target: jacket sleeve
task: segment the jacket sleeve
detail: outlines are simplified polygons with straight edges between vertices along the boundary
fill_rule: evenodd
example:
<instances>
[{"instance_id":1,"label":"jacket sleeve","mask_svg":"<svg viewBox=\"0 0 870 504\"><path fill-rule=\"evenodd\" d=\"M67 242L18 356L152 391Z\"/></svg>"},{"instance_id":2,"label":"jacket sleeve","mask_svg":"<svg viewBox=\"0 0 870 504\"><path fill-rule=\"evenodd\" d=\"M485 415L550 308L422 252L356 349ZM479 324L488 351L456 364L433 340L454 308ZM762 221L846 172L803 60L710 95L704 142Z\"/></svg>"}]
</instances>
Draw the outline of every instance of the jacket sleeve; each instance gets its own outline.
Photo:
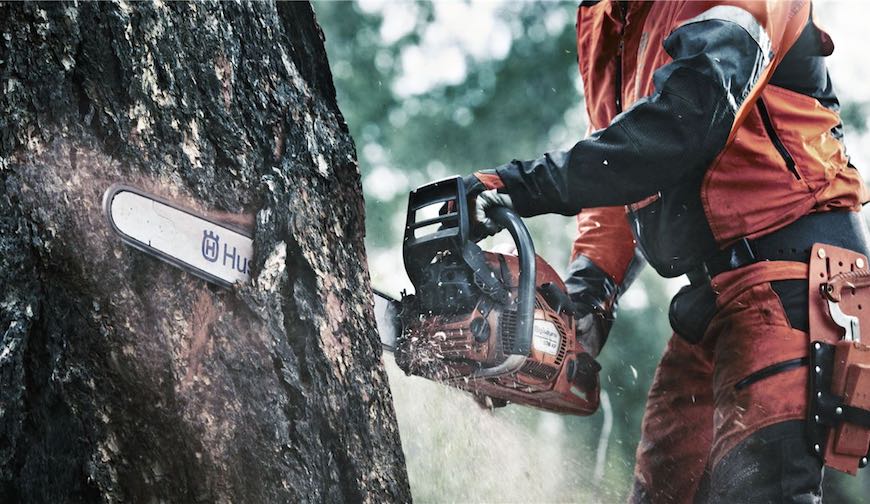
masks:
<instances>
[{"instance_id":1,"label":"jacket sleeve","mask_svg":"<svg viewBox=\"0 0 870 504\"><path fill-rule=\"evenodd\" d=\"M776 62L797 37L809 14L809 2L796 1L724 4L706 2L686 2L676 17L675 28L665 40L662 47L673 60L654 71L654 95L639 99L631 108L616 116L609 125L576 144L569 151L549 153L533 161L514 161L496 169L521 216L531 216L545 213L576 214L583 208L631 204L654 195L688 176L701 174L725 147L771 74Z\"/></svg>"},{"instance_id":2,"label":"jacket sleeve","mask_svg":"<svg viewBox=\"0 0 870 504\"><path fill-rule=\"evenodd\" d=\"M596 310L606 315L610 315L614 312L618 295L626 289L643 263L636 251L633 235L630 230L624 207L587 208L577 215L578 234L573 246L571 261L565 281L568 293L578 310Z\"/></svg>"}]
</instances>

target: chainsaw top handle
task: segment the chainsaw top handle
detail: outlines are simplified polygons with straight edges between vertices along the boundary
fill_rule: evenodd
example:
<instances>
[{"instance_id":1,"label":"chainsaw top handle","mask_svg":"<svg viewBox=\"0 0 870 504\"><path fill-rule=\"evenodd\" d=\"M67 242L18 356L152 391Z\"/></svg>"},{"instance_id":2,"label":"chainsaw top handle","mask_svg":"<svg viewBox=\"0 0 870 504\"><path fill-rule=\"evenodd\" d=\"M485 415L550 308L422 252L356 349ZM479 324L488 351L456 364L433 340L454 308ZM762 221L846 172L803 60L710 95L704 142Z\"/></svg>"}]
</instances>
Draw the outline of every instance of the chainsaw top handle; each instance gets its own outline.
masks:
<instances>
[{"instance_id":1,"label":"chainsaw top handle","mask_svg":"<svg viewBox=\"0 0 870 504\"><path fill-rule=\"evenodd\" d=\"M471 224L465 185L461 177L454 177L435 181L410 192L403 244L403 256L407 274L419 292L426 279L425 270L439 254L450 253L459 255L475 274L481 289L506 307L515 307L517 316L516 333L511 354L525 356L529 355L532 339L536 289L536 255L531 235L519 216L511 209L504 207L495 207L489 210L489 217L509 231L517 248L520 270L517 299L512 299L487 264L482 251L470 238ZM437 205L438 215L418 220L417 213L425 209L431 213Z\"/></svg>"}]
</instances>

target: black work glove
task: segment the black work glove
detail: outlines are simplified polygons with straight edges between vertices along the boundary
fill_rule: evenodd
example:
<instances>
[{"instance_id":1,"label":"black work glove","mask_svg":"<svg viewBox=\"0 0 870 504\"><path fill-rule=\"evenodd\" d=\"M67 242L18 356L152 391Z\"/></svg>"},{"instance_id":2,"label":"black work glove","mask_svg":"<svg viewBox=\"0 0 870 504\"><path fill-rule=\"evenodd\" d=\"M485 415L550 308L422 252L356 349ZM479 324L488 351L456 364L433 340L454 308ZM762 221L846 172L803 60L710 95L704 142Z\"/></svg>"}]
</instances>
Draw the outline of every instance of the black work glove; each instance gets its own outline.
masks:
<instances>
[{"instance_id":1,"label":"black work glove","mask_svg":"<svg viewBox=\"0 0 870 504\"><path fill-rule=\"evenodd\" d=\"M597 356L606 342L610 330L613 324L618 295L631 285L645 264L640 250L636 250L635 255L623 277L621 284L617 284L610 276L590 259L581 254L574 258L568 268L568 274L565 280L565 286L575 308L576 330L578 339L593 356Z\"/></svg>"},{"instance_id":2,"label":"black work glove","mask_svg":"<svg viewBox=\"0 0 870 504\"><path fill-rule=\"evenodd\" d=\"M609 275L588 258L580 254L570 263L565 283L568 294L573 304L576 323L575 326L577 337L586 350L594 357L599 354L606 341L614 320L613 313L618 287Z\"/></svg>"}]
</instances>

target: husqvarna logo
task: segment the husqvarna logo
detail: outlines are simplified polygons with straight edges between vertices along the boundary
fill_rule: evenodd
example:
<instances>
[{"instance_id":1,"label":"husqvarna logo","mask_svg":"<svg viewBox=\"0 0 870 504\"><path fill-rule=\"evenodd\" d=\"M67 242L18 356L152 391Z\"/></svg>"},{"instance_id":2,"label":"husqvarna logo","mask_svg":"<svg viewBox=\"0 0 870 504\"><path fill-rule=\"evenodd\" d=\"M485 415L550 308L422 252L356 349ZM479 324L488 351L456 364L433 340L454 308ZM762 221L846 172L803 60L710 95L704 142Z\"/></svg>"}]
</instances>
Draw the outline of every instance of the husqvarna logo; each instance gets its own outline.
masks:
<instances>
[{"instance_id":1,"label":"husqvarna logo","mask_svg":"<svg viewBox=\"0 0 870 504\"><path fill-rule=\"evenodd\" d=\"M207 260L211 262L217 261L219 253L219 236L213 232L208 230L203 230L203 237L201 247L202 256Z\"/></svg>"}]
</instances>

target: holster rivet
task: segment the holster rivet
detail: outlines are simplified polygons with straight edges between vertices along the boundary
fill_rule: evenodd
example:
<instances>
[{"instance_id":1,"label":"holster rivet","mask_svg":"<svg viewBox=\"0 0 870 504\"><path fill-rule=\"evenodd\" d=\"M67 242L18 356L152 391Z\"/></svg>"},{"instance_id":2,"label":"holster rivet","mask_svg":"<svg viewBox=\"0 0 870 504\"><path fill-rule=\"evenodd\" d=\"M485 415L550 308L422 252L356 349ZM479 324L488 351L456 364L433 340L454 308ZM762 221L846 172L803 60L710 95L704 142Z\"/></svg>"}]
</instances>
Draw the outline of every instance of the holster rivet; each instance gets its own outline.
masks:
<instances>
[{"instance_id":1,"label":"holster rivet","mask_svg":"<svg viewBox=\"0 0 870 504\"><path fill-rule=\"evenodd\" d=\"M816 373L821 373L821 367L819 366L815 366L815 369Z\"/></svg>"},{"instance_id":2,"label":"holster rivet","mask_svg":"<svg viewBox=\"0 0 870 504\"><path fill-rule=\"evenodd\" d=\"M837 407L835 410L835 414L838 415L842 415L843 411L842 407Z\"/></svg>"},{"instance_id":3,"label":"holster rivet","mask_svg":"<svg viewBox=\"0 0 870 504\"><path fill-rule=\"evenodd\" d=\"M826 253L825 249L821 248L819 248L817 254L818 252L818 257L823 259L826 257Z\"/></svg>"},{"instance_id":4,"label":"holster rivet","mask_svg":"<svg viewBox=\"0 0 870 504\"><path fill-rule=\"evenodd\" d=\"M818 423L820 422L820 417L819 415L815 415L814 418L815 422Z\"/></svg>"},{"instance_id":5,"label":"holster rivet","mask_svg":"<svg viewBox=\"0 0 870 504\"><path fill-rule=\"evenodd\" d=\"M820 446L819 444L815 444L814 446L814 450L816 453L820 453Z\"/></svg>"},{"instance_id":6,"label":"holster rivet","mask_svg":"<svg viewBox=\"0 0 870 504\"><path fill-rule=\"evenodd\" d=\"M864 268L865 264L864 260L861 258L857 258L855 263L857 268L861 269Z\"/></svg>"},{"instance_id":7,"label":"holster rivet","mask_svg":"<svg viewBox=\"0 0 870 504\"><path fill-rule=\"evenodd\" d=\"M820 350L821 348L821 344L817 342L814 344L814 348L817 350Z\"/></svg>"}]
</instances>

